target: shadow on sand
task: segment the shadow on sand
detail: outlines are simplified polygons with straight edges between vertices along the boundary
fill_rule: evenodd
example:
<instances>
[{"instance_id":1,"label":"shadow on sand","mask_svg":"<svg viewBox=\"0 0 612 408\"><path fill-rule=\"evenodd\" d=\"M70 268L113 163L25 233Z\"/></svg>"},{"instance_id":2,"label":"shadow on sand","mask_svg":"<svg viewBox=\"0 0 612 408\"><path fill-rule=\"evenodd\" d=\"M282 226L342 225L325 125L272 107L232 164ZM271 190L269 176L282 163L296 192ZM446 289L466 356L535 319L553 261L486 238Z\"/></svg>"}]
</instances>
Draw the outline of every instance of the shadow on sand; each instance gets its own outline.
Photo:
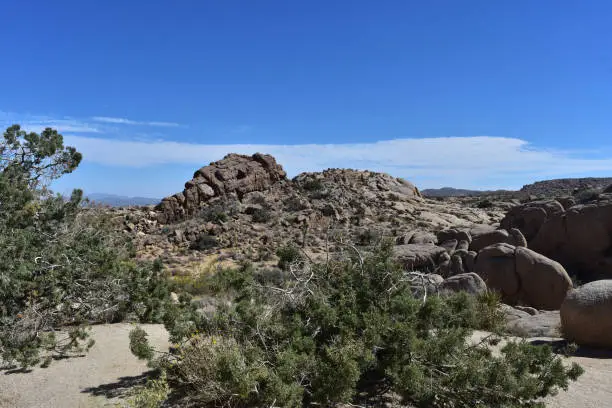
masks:
<instances>
[{"instance_id":1,"label":"shadow on sand","mask_svg":"<svg viewBox=\"0 0 612 408\"><path fill-rule=\"evenodd\" d=\"M573 357L579 357L601 359L612 359L612 349L597 348L584 346L579 346L576 350L568 354ZM554 352L560 354L566 354L567 351L570 344L567 340L561 339L548 340L540 339L530 341L530 344L535 345L547 345L551 346Z\"/></svg>"},{"instance_id":2,"label":"shadow on sand","mask_svg":"<svg viewBox=\"0 0 612 408\"><path fill-rule=\"evenodd\" d=\"M102 396L109 399L126 396L133 387L145 384L148 378L155 376L155 370L151 370L137 376L129 376L121 377L115 382L99 385L100 386L86 388L81 391L83 393L88 393L94 396Z\"/></svg>"}]
</instances>

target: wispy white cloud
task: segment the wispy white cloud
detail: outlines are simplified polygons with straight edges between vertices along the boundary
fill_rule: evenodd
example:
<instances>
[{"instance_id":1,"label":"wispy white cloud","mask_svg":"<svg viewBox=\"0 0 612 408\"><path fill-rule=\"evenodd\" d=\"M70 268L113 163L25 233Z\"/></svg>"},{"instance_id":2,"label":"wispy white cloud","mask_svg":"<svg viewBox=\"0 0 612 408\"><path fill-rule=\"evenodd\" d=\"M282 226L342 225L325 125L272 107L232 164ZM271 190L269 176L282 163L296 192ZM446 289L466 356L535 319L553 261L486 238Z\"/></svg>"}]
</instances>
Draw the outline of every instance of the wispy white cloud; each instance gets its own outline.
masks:
<instances>
[{"instance_id":1,"label":"wispy white cloud","mask_svg":"<svg viewBox=\"0 0 612 408\"><path fill-rule=\"evenodd\" d=\"M487 136L385 140L370 143L278 145L274 144L219 144L211 145L161 141L152 142L116 140L77 136L68 136L65 141L75 146L84 154L85 160L102 165L136 167L176 164L192 164L195 168L219 159L230 152L249 154L259 152L273 154L291 176L303 171L316 171L331 167L365 169L387 172L395 176L403 177L426 187L438 187L448 185L469 188L516 188L529 181L547 178L586 175L598 173L612 173L612 157L591 158L568 150L538 149L521 139Z\"/></svg>"},{"instance_id":2,"label":"wispy white cloud","mask_svg":"<svg viewBox=\"0 0 612 408\"><path fill-rule=\"evenodd\" d=\"M111 123L111 124L128 125L149 126L156 127L180 127L181 125L177 123L172 122L156 121L137 121L124 118L112 117L99 116L95 116L91 118L94 122Z\"/></svg>"},{"instance_id":3,"label":"wispy white cloud","mask_svg":"<svg viewBox=\"0 0 612 408\"><path fill-rule=\"evenodd\" d=\"M70 117L56 118L40 115L22 114L0 111L0 124L3 128L13 124L20 124L24 130L39 133L46 128L50 127L56 129L60 132L65 133L102 133L102 130L97 126L88 122Z\"/></svg>"}]
</instances>

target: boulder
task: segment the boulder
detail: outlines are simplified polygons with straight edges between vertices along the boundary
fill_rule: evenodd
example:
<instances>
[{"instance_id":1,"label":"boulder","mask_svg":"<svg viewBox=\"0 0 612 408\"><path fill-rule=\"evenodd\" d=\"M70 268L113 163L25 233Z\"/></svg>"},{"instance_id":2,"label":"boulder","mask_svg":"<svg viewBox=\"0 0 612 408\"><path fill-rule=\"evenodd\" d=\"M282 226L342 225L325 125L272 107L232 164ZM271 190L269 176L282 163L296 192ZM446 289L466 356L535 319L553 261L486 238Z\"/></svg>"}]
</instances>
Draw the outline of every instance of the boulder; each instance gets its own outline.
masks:
<instances>
[{"instance_id":1,"label":"boulder","mask_svg":"<svg viewBox=\"0 0 612 408\"><path fill-rule=\"evenodd\" d=\"M518 310L528 314L519 316L510 312L505 313L507 317L506 330L513 335L527 338L538 337L560 337L559 329L560 323L559 311L547 311L539 313L533 313L530 311L526 311L519 308Z\"/></svg>"},{"instance_id":2,"label":"boulder","mask_svg":"<svg viewBox=\"0 0 612 408\"><path fill-rule=\"evenodd\" d=\"M612 280L600 280L588 283L570 292L563 303L560 310L562 329L565 338L580 345L612 348Z\"/></svg>"},{"instance_id":3,"label":"boulder","mask_svg":"<svg viewBox=\"0 0 612 408\"><path fill-rule=\"evenodd\" d=\"M457 243L456 250L461 250L468 251L469 247L469 243L470 244L468 240L461 240Z\"/></svg>"},{"instance_id":4,"label":"boulder","mask_svg":"<svg viewBox=\"0 0 612 408\"><path fill-rule=\"evenodd\" d=\"M413 271L432 272L437 269L440 262L440 256L447 253L444 248L429 244L406 244L402 245L396 245L394 248L394 259L400 263L406 271Z\"/></svg>"},{"instance_id":5,"label":"boulder","mask_svg":"<svg viewBox=\"0 0 612 408\"><path fill-rule=\"evenodd\" d=\"M553 215L547 218L535 236L529 242L529 248L559 262L583 280L592 280L612 278L612 200L605 199L586 205L575 205L565 212Z\"/></svg>"},{"instance_id":6,"label":"boulder","mask_svg":"<svg viewBox=\"0 0 612 408\"><path fill-rule=\"evenodd\" d=\"M558 310L560 307L567 293L572 287L572 281L561 264L531 250L523 247L516 247L515 252L516 271L521 285L519 299L523 304L531 306L537 309L552 310Z\"/></svg>"},{"instance_id":7,"label":"boulder","mask_svg":"<svg viewBox=\"0 0 612 408\"><path fill-rule=\"evenodd\" d=\"M475 265L477 254L477 252L473 251L468 251L468 252L463 259L465 267L468 272L474 272L475 270Z\"/></svg>"},{"instance_id":8,"label":"boulder","mask_svg":"<svg viewBox=\"0 0 612 408\"><path fill-rule=\"evenodd\" d=\"M524 247L517 247L504 243L498 243L485 248L476 257L475 272L482 277L488 287L499 292L504 302L512 305L521 304L539 309L554 310L559 308L567 292L572 286L572 282L562 265L544 256Z\"/></svg>"},{"instance_id":9,"label":"boulder","mask_svg":"<svg viewBox=\"0 0 612 408\"><path fill-rule=\"evenodd\" d=\"M576 205L576 200L571 196L563 196L565 197L560 197L556 199L563 207L566 211L567 210L573 206Z\"/></svg>"},{"instance_id":10,"label":"boulder","mask_svg":"<svg viewBox=\"0 0 612 408\"><path fill-rule=\"evenodd\" d=\"M504 218L500 223L500 227L503 229L518 228L524 235L528 242L533 239L548 217L558 214L562 214L564 210L563 206L556 200L543 200L526 203L510 209Z\"/></svg>"},{"instance_id":11,"label":"boulder","mask_svg":"<svg viewBox=\"0 0 612 408\"><path fill-rule=\"evenodd\" d=\"M475 271L484 281L488 287L499 292L504 302L513 304L517 301L520 288L520 283L516 274L515 247L505 243L499 243L487 247L480 251L476 259L475 267Z\"/></svg>"},{"instance_id":12,"label":"boulder","mask_svg":"<svg viewBox=\"0 0 612 408\"><path fill-rule=\"evenodd\" d=\"M496 230L490 230L479 234L474 236L470 245L469 249L477 252L488 246L499 243L505 243L512 244L513 240L508 231L501 229Z\"/></svg>"},{"instance_id":13,"label":"boulder","mask_svg":"<svg viewBox=\"0 0 612 408\"><path fill-rule=\"evenodd\" d=\"M472 238L469 231L455 228L450 228L442 230L437 233L437 242L444 242L454 240L458 242L463 241L471 242Z\"/></svg>"},{"instance_id":14,"label":"boulder","mask_svg":"<svg viewBox=\"0 0 612 408\"><path fill-rule=\"evenodd\" d=\"M452 254L455 250L457 248L458 242L456 239L450 239L452 240L447 240L438 245L446 249L449 254Z\"/></svg>"},{"instance_id":15,"label":"boulder","mask_svg":"<svg viewBox=\"0 0 612 408\"><path fill-rule=\"evenodd\" d=\"M487 286L481 277L474 273L462 273L445 279L439 286L439 291L442 293L450 293L464 291L470 294L476 295L484 293L487 291Z\"/></svg>"},{"instance_id":16,"label":"boulder","mask_svg":"<svg viewBox=\"0 0 612 408\"><path fill-rule=\"evenodd\" d=\"M461 254L456 253L451 256L450 267L450 276L454 275L463 274L466 272L465 268L463 264L463 260L461 256Z\"/></svg>"},{"instance_id":17,"label":"boulder","mask_svg":"<svg viewBox=\"0 0 612 408\"><path fill-rule=\"evenodd\" d=\"M528 245L526 238L524 236L519 229L515 228L510 228L509 233L512 238L510 243L515 246L520 247L527 247Z\"/></svg>"},{"instance_id":18,"label":"boulder","mask_svg":"<svg viewBox=\"0 0 612 408\"><path fill-rule=\"evenodd\" d=\"M428 244L435 245L437 242L437 238L433 233L424 231L414 231L411 235L410 240L406 243L411 244Z\"/></svg>"}]
</instances>

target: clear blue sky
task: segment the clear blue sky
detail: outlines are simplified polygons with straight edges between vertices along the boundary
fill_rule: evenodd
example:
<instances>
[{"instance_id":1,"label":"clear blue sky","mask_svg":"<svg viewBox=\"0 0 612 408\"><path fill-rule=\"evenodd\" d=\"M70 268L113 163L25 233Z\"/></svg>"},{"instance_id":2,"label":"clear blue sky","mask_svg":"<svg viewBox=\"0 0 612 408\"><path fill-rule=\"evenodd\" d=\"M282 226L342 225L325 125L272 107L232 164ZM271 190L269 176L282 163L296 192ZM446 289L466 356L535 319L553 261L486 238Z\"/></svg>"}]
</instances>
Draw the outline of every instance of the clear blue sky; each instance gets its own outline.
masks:
<instances>
[{"instance_id":1,"label":"clear blue sky","mask_svg":"<svg viewBox=\"0 0 612 408\"><path fill-rule=\"evenodd\" d=\"M404 1L286 1L114 1L0 1L0 126L16 121L32 129L54 125L86 155L82 168L57 184L59 190L81 185L86 191L159 196L178 191L195 169L231 151L268 151L274 153L291 174L328 167L372 168L407 178L422 187L518 187L539 178L612 174L612 1L488 0Z\"/></svg>"}]
</instances>

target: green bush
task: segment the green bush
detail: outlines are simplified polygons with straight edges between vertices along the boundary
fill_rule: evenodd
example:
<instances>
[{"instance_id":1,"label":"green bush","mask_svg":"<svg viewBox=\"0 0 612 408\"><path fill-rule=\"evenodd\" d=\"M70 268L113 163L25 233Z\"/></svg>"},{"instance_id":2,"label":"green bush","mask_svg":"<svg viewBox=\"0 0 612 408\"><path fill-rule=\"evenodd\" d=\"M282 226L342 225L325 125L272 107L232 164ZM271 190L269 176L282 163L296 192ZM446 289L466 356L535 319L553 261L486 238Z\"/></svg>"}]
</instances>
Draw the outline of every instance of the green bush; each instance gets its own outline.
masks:
<instances>
[{"instance_id":1,"label":"green bush","mask_svg":"<svg viewBox=\"0 0 612 408\"><path fill-rule=\"evenodd\" d=\"M303 261L303 255L299 248L292 244L287 244L277 249L276 254L279 258L278 266L283 270L288 270L291 265Z\"/></svg>"},{"instance_id":2,"label":"green bush","mask_svg":"<svg viewBox=\"0 0 612 408\"><path fill-rule=\"evenodd\" d=\"M324 189L324 185L321 179L316 178L312 178L305 181L302 186L303 189L310 192L319 191Z\"/></svg>"},{"instance_id":3,"label":"green bush","mask_svg":"<svg viewBox=\"0 0 612 408\"><path fill-rule=\"evenodd\" d=\"M261 208L256 208L253 212L251 216L253 222L256 223L265 223L269 222L272 218L272 212L269 208L263 207Z\"/></svg>"},{"instance_id":4,"label":"green bush","mask_svg":"<svg viewBox=\"0 0 612 408\"><path fill-rule=\"evenodd\" d=\"M254 280L252 268L247 266L215 277L220 296L232 290L234 301L218 308L214 316L191 322L192 332L185 332L186 324L169 321L167 327L179 344L173 355L164 354L155 362L166 371L174 394L199 406L224 406L228 407L269 406L298 407L313 405L330 406L339 403L363 404L362 398L375 398L392 393L400 397L404 403L420 407L540 407L539 399L567 386L569 381L577 378L582 370L575 364L567 368L549 347L510 341L495 355L490 348L501 339L493 334L478 342L470 340L473 329L483 329L498 333L503 323L495 296L474 297L461 293L449 297L429 296L425 300L413 297L405 274L391 259L391 247L386 245L365 256L344 256L322 264L305 264L277 287L263 286Z\"/></svg>"},{"instance_id":5,"label":"green bush","mask_svg":"<svg viewBox=\"0 0 612 408\"><path fill-rule=\"evenodd\" d=\"M115 232L110 217L96 210L82 208L82 192L76 189L69 200L52 194L46 187L48 182L74 170L80 161L80 154L72 148L63 146L63 139L55 130L47 129L40 134L23 132L17 125L6 130L0 145L0 266L0 358L7 366L18 364L23 367L39 364L48 365L54 356L87 350L93 343L87 340L86 326L91 323L120 321L126 319L161 322L169 297L166 278L159 263L142 264L134 261L134 250L126 235Z\"/></svg>"},{"instance_id":6,"label":"green bush","mask_svg":"<svg viewBox=\"0 0 612 408\"><path fill-rule=\"evenodd\" d=\"M214 248L219 246L218 239L214 236L206 234L198 234L197 239L190 244L190 249L199 250L205 250Z\"/></svg>"},{"instance_id":7,"label":"green bush","mask_svg":"<svg viewBox=\"0 0 612 408\"><path fill-rule=\"evenodd\" d=\"M491 208L495 205L494 204L490 199L483 199L485 200L478 201L476 205L477 208L485 209L487 208Z\"/></svg>"}]
</instances>

